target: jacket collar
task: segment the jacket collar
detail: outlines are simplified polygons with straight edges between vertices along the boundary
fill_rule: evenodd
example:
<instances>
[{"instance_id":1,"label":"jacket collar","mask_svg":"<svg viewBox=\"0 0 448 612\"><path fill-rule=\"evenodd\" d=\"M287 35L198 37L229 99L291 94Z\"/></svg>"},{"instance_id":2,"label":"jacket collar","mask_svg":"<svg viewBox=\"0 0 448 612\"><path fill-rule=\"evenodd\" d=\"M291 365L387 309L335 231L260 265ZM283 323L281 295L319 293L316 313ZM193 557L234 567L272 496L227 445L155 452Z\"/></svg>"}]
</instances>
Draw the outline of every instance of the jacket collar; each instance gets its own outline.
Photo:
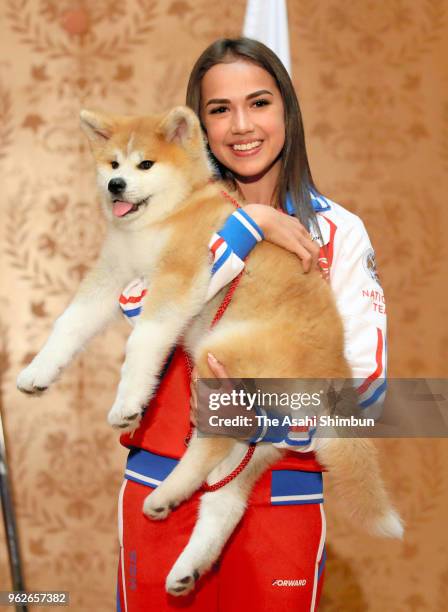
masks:
<instances>
[{"instance_id":1,"label":"jacket collar","mask_svg":"<svg viewBox=\"0 0 448 612\"><path fill-rule=\"evenodd\" d=\"M330 205L325 197L313 190L310 190L311 203L312 203L315 212L321 212L330 210L331 206ZM288 193L286 197L286 202L285 204L286 212L292 216L295 212L295 208L289 193Z\"/></svg>"},{"instance_id":2,"label":"jacket collar","mask_svg":"<svg viewBox=\"0 0 448 612\"><path fill-rule=\"evenodd\" d=\"M311 201L315 212L318 213L331 210L331 207L327 199L323 196L314 191L310 191ZM317 215L317 220L323 241L323 245L329 244L330 239L330 227L324 216L320 215ZM290 215L294 215L295 211L295 208L289 194L287 194L285 206L286 212ZM320 239L318 243L321 243Z\"/></svg>"}]
</instances>

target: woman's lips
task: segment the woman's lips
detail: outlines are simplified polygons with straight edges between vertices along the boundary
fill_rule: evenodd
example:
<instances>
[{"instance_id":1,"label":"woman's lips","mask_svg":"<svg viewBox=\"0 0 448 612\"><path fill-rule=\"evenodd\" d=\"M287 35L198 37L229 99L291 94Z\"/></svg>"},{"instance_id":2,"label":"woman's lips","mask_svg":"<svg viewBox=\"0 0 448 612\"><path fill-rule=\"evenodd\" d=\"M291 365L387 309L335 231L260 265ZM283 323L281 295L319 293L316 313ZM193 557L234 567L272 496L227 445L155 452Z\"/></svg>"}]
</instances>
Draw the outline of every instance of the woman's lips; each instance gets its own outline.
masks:
<instances>
[{"instance_id":1,"label":"woman's lips","mask_svg":"<svg viewBox=\"0 0 448 612\"><path fill-rule=\"evenodd\" d=\"M261 142L256 146L252 148L245 150L240 150L234 149L233 145L230 145L230 148L233 154L238 157L246 157L255 155L260 151L262 147L263 141L259 141Z\"/></svg>"}]
</instances>

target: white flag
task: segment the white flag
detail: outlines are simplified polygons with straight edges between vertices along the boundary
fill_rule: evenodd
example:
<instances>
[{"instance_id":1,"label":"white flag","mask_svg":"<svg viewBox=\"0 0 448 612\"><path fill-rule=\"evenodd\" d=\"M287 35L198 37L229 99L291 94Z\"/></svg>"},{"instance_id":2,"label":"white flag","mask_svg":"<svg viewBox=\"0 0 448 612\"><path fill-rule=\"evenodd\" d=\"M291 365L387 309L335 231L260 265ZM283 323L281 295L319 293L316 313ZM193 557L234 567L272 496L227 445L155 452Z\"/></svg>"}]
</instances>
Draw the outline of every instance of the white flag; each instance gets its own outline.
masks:
<instances>
[{"instance_id":1,"label":"white flag","mask_svg":"<svg viewBox=\"0 0 448 612\"><path fill-rule=\"evenodd\" d=\"M248 0L247 5L243 30L243 35L247 37L255 39L263 43L276 53L283 63L290 75L291 73L291 67L289 47L288 22L286 4L285 0Z\"/></svg>"}]
</instances>

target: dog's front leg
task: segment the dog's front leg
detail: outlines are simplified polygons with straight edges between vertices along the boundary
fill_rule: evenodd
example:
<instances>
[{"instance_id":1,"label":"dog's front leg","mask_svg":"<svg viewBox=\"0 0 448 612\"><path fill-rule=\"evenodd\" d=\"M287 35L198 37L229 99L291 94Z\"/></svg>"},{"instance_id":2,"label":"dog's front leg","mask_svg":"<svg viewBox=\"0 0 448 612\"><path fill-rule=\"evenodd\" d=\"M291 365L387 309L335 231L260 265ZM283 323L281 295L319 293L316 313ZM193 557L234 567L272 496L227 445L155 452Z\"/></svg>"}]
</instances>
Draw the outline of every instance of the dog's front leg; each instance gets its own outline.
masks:
<instances>
[{"instance_id":1,"label":"dog's front leg","mask_svg":"<svg viewBox=\"0 0 448 612\"><path fill-rule=\"evenodd\" d=\"M224 458L228 456L235 445L235 440L229 437L203 437L194 432L186 452L178 464L169 475L144 501L143 511L146 515L155 520L161 520L167 517L170 512L183 501L189 498L201 485L210 473Z\"/></svg>"},{"instance_id":2,"label":"dog's front leg","mask_svg":"<svg viewBox=\"0 0 448 612\"><path fill-rule=\"evenodd\" d=\"M182 333L186 325L200 310L205 300L205 295L208 279L204 276L202 281L190 274L189 278L175 274L159 273L151 284L150 291L144 302L142 314L127 342L125 359L121 372L121 376L116 399L108 415L108 420L111 425L124 431L132 431L138 426L145 406L151 397L158 382L158 377L164 361Z\"/></svg>"},{"instance_id":3,"label":"dog's front leg","mask_svg":"<svg viewBox=\"0 0 448 612\"><path fill-rule=\"evenodd\" d=\"M112 273L109 268L98 263L96 267L89 272L82 283L74 299L61 316L56 320L51 333L46 343L32 361L19 375L17 379L17 387L23 392L32 394L44 391L57 377L84 345L110 321L119 314L118 297L126 278L122 279Z\"/></svg>"},{"instance_id":4,"label":"dog's front leg","mask_svg":"<svg viewBox=\"0 0 448 612\"><path fill-rule=\"evenodd\" d=\"M268 466L276 461L283 453L270 445L263 444L258 446L248 465L236 477L221 488L215 491L205 493L201 498L199 515L187 545L178 558L167 577L166 584L166 591L173 595L186 595L195 585L197 579L210 569L217 560L222 550L244 513L249 495L255 482ZM235 446L233 454L209 476L213 480L222 478L222 467L226 466L225 473L229 473L232 465L231 458L235 459L236 453L242 452L240 446Z\"/></svg>"},{"instance_id":5,"label":"dog's front leg","mask_svg":"<svg viewBox=\"0 0 448 612\"><path fill-rule=\"evenodd\" d=\"M184 596L193 589L198 578L208 571L214 562L218 559L223 547L243 515L246 508L246 501L247 495L241 489L237 479L217 491L206 493L201 497L199 515L189 542L176 561L166 579L166 591L172 595L177 596Z\"/></svg>"}]
</instances>

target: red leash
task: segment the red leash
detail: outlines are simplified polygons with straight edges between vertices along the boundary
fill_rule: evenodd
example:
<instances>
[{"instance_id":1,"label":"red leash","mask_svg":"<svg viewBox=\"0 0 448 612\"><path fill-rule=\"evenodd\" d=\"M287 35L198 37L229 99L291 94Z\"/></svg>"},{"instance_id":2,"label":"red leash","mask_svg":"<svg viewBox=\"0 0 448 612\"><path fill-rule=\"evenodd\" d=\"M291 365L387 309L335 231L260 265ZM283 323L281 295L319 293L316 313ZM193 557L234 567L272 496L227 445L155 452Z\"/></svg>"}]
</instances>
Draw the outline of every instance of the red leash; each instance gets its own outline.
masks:
<instances>
[{"instance_id":1,"label":"red leash","mask_svg":"<svg viewBox=\"0 0 448 612\"><path fill-rule=\"evenodd\" d=\"M232 299L234 293L242 277L243 272L242 270L234 280L231 283L229 288L225 296L214 317L210 327L212 329L216 325L223 315L230 303Z\"/></svg>"},{"instance_id":2,"label":"red leash","mask_svg":"<svg viewBox=\"0 0 448 612\"><path fill-rule=\"evenodd\" d=\"M245 455L238 466L227 476L219 481L212 485L208 485L205 481L201 487L201 490L208 492L212 492L217 490L221 488L227 484L235 478L242 472L249 462L255 450L256 444L251 442Z\"/></svg>"},{"instance_id":3,"label":"red leash","mask_svg":"<svg viewBox=\"0 0 448 612\"><path fill-rule=\"evenodd\" d=\"M242 472L249 462L255 450L256 444L250 442L247 452L239 464L229 475L212 485L205 483L201 486L201 490L208 492L216 491L230 482ZM239 275L233 280L225 296L214 317L210 327L211 329L216 325L223 315L228 307L231 301L235 291L242 277L243 271L241 271ZM224 197L233 203L236 208L240 208L239 203L226 192L222 189L221 193ZM187 354L185 354L188 369L190 376L193 368L190 360ZM188 446L192 433L192 426L184 443Z\"/></svg>"}]
</instances>

